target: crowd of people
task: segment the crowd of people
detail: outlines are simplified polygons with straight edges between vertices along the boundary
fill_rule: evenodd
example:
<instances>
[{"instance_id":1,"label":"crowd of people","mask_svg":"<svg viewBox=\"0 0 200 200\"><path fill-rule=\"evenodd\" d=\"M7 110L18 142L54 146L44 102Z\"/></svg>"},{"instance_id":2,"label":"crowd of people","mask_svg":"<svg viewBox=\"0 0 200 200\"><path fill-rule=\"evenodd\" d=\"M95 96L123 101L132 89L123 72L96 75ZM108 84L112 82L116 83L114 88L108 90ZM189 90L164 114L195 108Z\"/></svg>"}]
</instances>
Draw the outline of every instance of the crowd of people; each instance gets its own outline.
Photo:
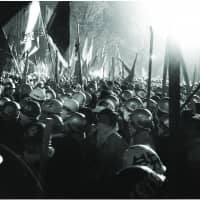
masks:
<instances>
[{"instance_id":1,"label":"crowd of people","mask_svg":"<svg viewBox=\"0 0 200 200\"><path fill-rule=\"evenodd\" d=\"M168 92L163 93L160 79L152 82L150 99L147 106L147 82L142 79L136 77L132 83L121 79L113 81L101 79L96 79L85 82L82 86L66 79L58 83L52 80L43 80L36 77L28 80L24 80L18 76L7 73L1 77L0 86L0 178L0 197L41 198L160 198L181 197L186 198L199 197L199 176L200 158L198 153L200 149L198 103L200 99L200 93L195 94L190 102L181 113L181 128L176 137L170 134L169 123L169 101ZM181 103L185 101L187 97L186 87L181 85Z\"/></svg>"}]
</instances>

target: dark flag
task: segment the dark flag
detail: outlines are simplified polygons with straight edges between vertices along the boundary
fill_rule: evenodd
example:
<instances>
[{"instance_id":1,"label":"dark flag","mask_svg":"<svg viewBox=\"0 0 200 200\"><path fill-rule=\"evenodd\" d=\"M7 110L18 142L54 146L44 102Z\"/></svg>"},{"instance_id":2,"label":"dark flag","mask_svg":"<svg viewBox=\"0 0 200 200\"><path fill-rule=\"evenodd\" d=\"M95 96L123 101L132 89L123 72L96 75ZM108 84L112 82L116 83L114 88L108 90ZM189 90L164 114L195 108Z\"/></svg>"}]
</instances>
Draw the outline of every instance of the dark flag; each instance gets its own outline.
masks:
<instances>
[{"instance_id":1,"label":"dark flag","mask_svg":"<svg viewBox=\"0 0 200 200\"><path fill-rule=\"evenodd\" d=\"M18 3L20 2L10 1L1 1L0 12L1 13L0 20L0 26L3 27L10 19L16 15L16 13L20 11L21 9L26 7L31 1L26 1L25 3L25 1Z\"/></svg>"},{"instance_id":2,"label":"dark flag","mask_svg":"<svg viewBox=\"0 0 200 200\"><path fill-rule=\"evenodd\" d=\"M124 68L126 70L129 75L131 72L131 71L121 58L118 58L120 61L122 65L122 70L124 74Z\"/></svg>"},{"instance_id":3,"label":"dark flag","mask_svg":"<svg viewBox=\"0 0 200 200\"><path fill-rule=\"evenodd\" d=\"M9 47L8 42L5 35L5 34L1 27L0 30L0 77L3 71L4 67L8 67L12 66L11 64L13 56L12 55L11 51Z\"/></svg>"},{"instance_id":4,"label":"dark flag","mask_svg":"<svg viewBox=\"0 0 200 200\"><path fill-rule=\"evenodd\" d=\"M50 37L51 35L51 37L53 41L56 45L61 53L64 55L69 45L70 39L70 5L69 1L61 1L59 2L58 2L57 6L54 11L54 12L49 21L47 27L47 32Z\"/></svg>"},{"instance_id":5,"label":"dark flag","mask_svg":"<svg viewBox=\"0 0 200 200\"><path fill-rule=\"evenodd\" d=\"M79 23L77 26L77 40L75 44L75 55L77 59L76 61L74 75L75 78L77 83L80 83L78 84L82 85L82 70L81 63L80 48L80 44L79 29Z\"/></svg>"},{"instance_id":6,"label":"dark flag","mask_svg":"<svg viewBox=\"0 0 200 200\"><path fill-rule=\"evenodd\" d=\"M125 80L129 82L132 82L134 79L135 69L137 58L137 54L136 54L133 64L132 68L129 74Z\"/></svg>"}]
</instances>

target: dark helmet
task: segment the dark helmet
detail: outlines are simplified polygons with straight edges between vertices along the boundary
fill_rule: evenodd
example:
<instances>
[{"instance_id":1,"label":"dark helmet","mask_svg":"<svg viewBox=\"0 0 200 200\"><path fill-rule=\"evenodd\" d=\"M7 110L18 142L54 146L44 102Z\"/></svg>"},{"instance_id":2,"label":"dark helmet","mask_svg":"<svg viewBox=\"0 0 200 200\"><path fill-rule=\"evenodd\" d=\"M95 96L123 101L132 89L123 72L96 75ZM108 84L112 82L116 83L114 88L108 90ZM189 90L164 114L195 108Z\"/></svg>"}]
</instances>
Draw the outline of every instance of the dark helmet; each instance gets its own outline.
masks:
<instances>
[{"instance_id":1,"label":"dark helmet","mask_svg":"<svg viewBox=\"0 0 200 200\"><path fill-rule=\"evenodd\" d=\"M35 143L42 144L43 142L44 132L46 127L45 123L39 122L35 122L31 124L27 127L27 128L24 134L24 137L25 143Z\"/></svg>"},{"instance_id":2,"label":"dark helmet","mask_svg":"<svg viewBox=\"0 0 200 200\"><path fill-rule=\"evenodd\" d=\"M150 111L156 111L157 107L157 103L158 104L155 100L151 99L149 101L149 107ZM147 101L145 101L145 104L147 104Z\"/></svg>"},{"instance_id":3,"label":"dark helmet","mask_svg":"<svg viewBox=\"0 0 200 200\"><path fill-rule=\"evenodd\" d=\"M4 102L12 101L7 97L4 97L0 98L0 107L1 107L6 103Z\"/></svg>"},{"instance_id":4,"label":"dark helmet","mask_svg":"<svg viewBox=\"0 0 200 200\"><path fill-rule=\"evenodd\" d=\"M149 129L153 127L153 117L151 113L148 109L138 108L139 109L135 109L130 115L130 120L129 118L130 123L131 123L135 126L139 128L145 129Z\"/></svg>"},{"instance_id":5,"label":"dark helmet","mask_svg":"<svg viewBox=\"0 0 200 200\"><path fill-rule=\"evenodd\" d=\"M131 90L124 90L123 92L122 90L121 96L122 100L126 101L132 98L134 94L133 94Z\"/></svg>"},{"instance_id":6,"label":"dark helmet","mask_svg":"<svg viewBox=\"0 0 200 200\"><path fill-rule=\"evenodd\" d=\"M160 111L160 112L165 114L169 114L169 98L167 97L165 97L161 99L158 103L158 111Z\"/></svg>"},{"instance_id":7,"label":"dark helmet","mask_svg":"<svg viewBox=\"0 0 200 200\"><path fill-rule=\"evenodd\" d=\"M70 131L74 132L81 133L85 130L87 123L85 115L77 112L73 113L71 113L71 116L65 119L64 122L64 127L65 131Z\"/></svg>"},{"instance_id":8,"label":"dark helmet","mask_svg":"<svg viewBox=\"0 0 200 200\"><path fill-rule=\"evenodd\" d=\"M160 101L160 97L156 95L155 95L150 98L154 100L158 103Z\"/></svg>"},{"instance_id":9,"label":"dark helmet","mask_svg":"<svg viewBox=\"0 0 200 200\"><path fill-rule=\"evenodd\" d=\"M126 105L127 110L131 112L138 108L143 108L144 106L142 100L138 97L134 97L125 102L125 107Z\"/></svg>"},{"instance_id":10,"label":"dark helmet","mask_svg":"<svg viewBox=\"0 0 200 200\"><path fill-rule=\"evenodd\" d=\"M39 117L41 113L41 108L39 103L35 101L31 100L27 100L23 101L23 107L21 104L21 110L22 114L23 114L31 118L35 118L35 119Z\"/></svg>"},{"instance_id":11,"label":"dark helmet","mask_svg":"<svg viewBox=\"0 0 200 200\"><path fill-rule=\"evenodd\" d=\"M48 114L56 114L60 115L62 111L63 105L59 100L55 99L51 99L47 101L42 104L42 112Z\"/></svg>"},{"instance_id":12,"label":"dark helmet","mask_svg":"<svg viewBox=\"0 0 200 200\"><path fill-rule=\"evenodd\" d=\"M53 132L54 134L63 132L64 124L62 117L58 115L54 114L52 115L51 116L52 120L53 118Z\"/></svg>"},{"instance_id":13,"label":"dark helmet","mask_svg":"<svg viewBox=\"0 0 200 200\"><path fill-rule=\"evenodd\" d=\"M19 89L19 92L23 95L30 95L31 91L32 91L32 87L30 85L26 84L22 84Z\"/></svg>"},{"instance_id":14,"label":"dark helmet","mask_svg":"<svg viewBox=\"0 0 200 200\"><path fill-rule=\"evenodd\" d=\"M119 102L120 103L118 98L114 95L110 95L105 98L108 99L112 101L114 101L112 102L116 105L114 106L119 106Z\"/></svg>"},{"instance_id":15,"label":"dark helmet","mask_svg":"<svg viewBox=\"0 0 200 200\"><path fill-rule=\"evenodd\" d=\"M84 92L86 97L86 101L85 103L86 107L88 104L89 106L92 101L92 95L88 92Z\"/></svg>"},{"instance_id":16,"label":"dark helmet","mask_svg":"<svg viewBox=\"0 0 200 200\"><path fill-rule=\"evenodd\" d=\"M4 103L2 110L3 117L5 117L7 119L15 119L19 117L21 107L19 106L21 105L14 101L8 101Z\"/></svg>"}]
</instances>

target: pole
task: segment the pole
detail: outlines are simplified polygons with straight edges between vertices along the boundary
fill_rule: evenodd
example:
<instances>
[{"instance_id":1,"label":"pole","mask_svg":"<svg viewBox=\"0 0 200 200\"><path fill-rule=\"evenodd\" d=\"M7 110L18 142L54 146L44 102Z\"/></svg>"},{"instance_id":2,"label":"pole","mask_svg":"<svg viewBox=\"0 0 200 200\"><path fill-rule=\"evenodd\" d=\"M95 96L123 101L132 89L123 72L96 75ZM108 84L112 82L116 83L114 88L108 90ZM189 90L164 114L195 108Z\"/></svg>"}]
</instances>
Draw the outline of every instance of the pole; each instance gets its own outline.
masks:
<instances>
[{"instance_id":1,"label":"pole","mask_svg":"<svg viewBox=\"0 0 200 200\"><path fill-rule=\"evenodd\" d=\"M169 120L170 130L170 134L172 137L176 136L179 131L180 115L180 65L180 54L179 50L177 46L175 46L175 43L171 44L173 42L171 41L169 49L169 92L169 96L170 100L169 101Z\"/></svg>"},{"instance_id":2,"label":"pole","mask_svg":"<svg viewBox=\"0 0 200 200\"><path fill-rule=\"evenodd\" d=\"M112 58L112 81L114 81L115 77L115 61L113 56Z\"/></svg>"},{"instance_id":3,"label":"pole","mask_svg":"<svg viewBox=\"0 0 200 200\"><path fill-rule=\"evenodd\" d=\"M59 65L58 57L58 53L56 50L56 54L55 67L55 81L58 85L58 63Z\"/></svg>"},{"instance_id":4,"label":"pole","mask_svg":"<svg viewBox=\"0 0 200 200\"><path fill-rule=\"evenodd\" d=\"M153 30L151 26L150 27L150 50L149 54L150 52L149 61L149 71L148 76L147 91L147 108L149 107L150 101L151 86L151 82L152 66L152 62L153 46L153 38L154 40L153 35Z\"/></svg>"},{"instance_id":5,"label":"pole","mask_svg":"<svg viewBox=\"0 0 200 200\"><path fill-rule=\"evenodd\" d=\"M28 71L28 67L29 63L28 64L29 57L29 53L27 50L26 55L26 59L23 73L22 78L24 83L26 83L26 76Z\"/></svg>"},{"instance_id":6,"label":"pole","mask_svg":"<svg viewBox=\"0 0 200 200\"><path fill-rule=\"evenodd\" d=\"M165 55L164 66L163 70L163 74L162 87L162 97L164 97L166 92L166 87L167 73L169 63L168 52L167 53L168 49L168 47L166 44Z\"/></svg>"}]
</instances>

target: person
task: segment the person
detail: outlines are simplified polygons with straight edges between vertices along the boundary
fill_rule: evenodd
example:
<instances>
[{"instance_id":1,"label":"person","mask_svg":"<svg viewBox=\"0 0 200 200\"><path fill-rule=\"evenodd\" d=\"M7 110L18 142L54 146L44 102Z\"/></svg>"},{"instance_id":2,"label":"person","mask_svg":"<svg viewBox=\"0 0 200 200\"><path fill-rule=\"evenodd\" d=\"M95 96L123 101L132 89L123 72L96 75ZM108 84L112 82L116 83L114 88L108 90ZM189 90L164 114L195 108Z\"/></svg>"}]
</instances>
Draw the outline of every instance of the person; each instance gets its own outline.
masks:
<instances>
[{"instance_id":1,"label":"person","mask_svg":"<svg viewBox=\"0 0 200 200\"><path fill-rule=\"evenodd\" d=\"M127 147L125 140L118 134L117 130L117 114L107 108L97 113L96 134L95 132L96 140L93 151L93 158L90 158L93 160L93 164L88 168L91 179L90 186L89 188L93 187L92 191L93 191L91 195L95 196L100 194L104 195L108 195L110 191L108 186L112 180L117 170L119 170L122 166L122 159L123 153Z\"/></svg>"},{"instance_id":2,"label":"person","mask_svg":"<svg viewBox=\"0 0 200 200\"><path fill-rule=\"evenodd\" d=\"M85 172L84 164L85 166L84 157L84 151L85 130L87 123L84 115L79 113L72 113L64 121L64 132L58 136L51 139L51 145L55 148L55 153L53 157L49 161L47 167L47 174L45 178L47 184L46 189L50 198L73 198L78 197L82 194L85 187L83 183L85 179L81 176L83 176Z\"/></svg>"},{"instance_id":3,"label":"person","mask_svg":"<svg viewBox=\"0 0 200 200\"><path fill-rule=\"evenodd\" d=\"M155 146L151 132L154 125L153 121L153 117L151 113L148 109L138 108L139 109L135 109L130 115L130 118L128 122L129 131L131 135L131 139L129 144L130 146L136 144L145 144L150 146L153 148L155 148Z\"/></svg>"},{"instance_id":4,"label":"person","mask_svg":"<svg viewBox=\"0 0 200 200\"><path fill-rule=\"evenodd\" d=\"M9 101L5 102L2 108L2 114L0 120L0 124L2 132L1 132L0 136L0 140L2 144L4 144L10 148L17 153L21 154L23 150L23 140L22 142L23 136L23 130L19 122L20 111L21 109L20 105L17 102L13 101Z\"/></svg>"}]
</instances>

